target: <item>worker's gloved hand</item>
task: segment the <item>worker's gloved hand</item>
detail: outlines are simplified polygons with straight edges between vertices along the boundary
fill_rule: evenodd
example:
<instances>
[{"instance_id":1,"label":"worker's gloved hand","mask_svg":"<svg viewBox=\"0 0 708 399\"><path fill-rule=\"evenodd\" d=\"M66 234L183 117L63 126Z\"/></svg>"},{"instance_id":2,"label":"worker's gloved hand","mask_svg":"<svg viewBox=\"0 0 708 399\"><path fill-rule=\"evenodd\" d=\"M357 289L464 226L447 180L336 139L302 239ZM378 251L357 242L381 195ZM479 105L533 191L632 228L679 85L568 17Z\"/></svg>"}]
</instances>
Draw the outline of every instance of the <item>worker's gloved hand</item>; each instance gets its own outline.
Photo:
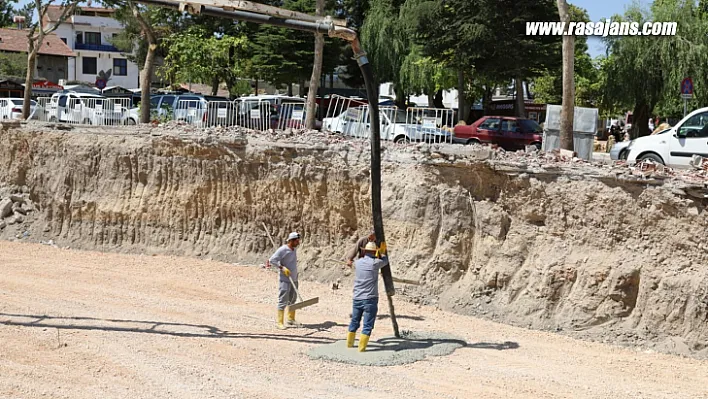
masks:
<instances>
[{"instance_id":1,"label":"worker's gloved hand","mask_svg":"<svg viewBox=\"0 0 708 399\"><path fill-rule=\"evenodd\" d=\"M383 256L384 255L386 255L387 249L387 247L385 242L381 242L379 249L379 254Z\"/></svg>"},{"instance_id":2,"label":"worker's gloved hand","mask_svg":"<svg viewBox=\"0 0 708 399\"><path fill-rule=\"evenodd\" d=\"M290 277L291 273L290 273L289 269L285 268L281 266L281 270L286 277Z\"/></svg>"}]
</instances>

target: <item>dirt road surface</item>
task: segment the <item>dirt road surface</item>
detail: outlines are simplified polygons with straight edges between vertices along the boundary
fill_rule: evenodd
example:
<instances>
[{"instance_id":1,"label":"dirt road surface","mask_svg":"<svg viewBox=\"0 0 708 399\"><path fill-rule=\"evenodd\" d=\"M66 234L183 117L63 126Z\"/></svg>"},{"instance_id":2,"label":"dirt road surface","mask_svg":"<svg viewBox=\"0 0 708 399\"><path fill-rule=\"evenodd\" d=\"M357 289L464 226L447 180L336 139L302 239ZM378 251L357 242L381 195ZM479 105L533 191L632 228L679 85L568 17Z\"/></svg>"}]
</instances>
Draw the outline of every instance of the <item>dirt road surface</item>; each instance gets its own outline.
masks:
<instances>
[{"instance_id":1,"label":"dirt road surface","mask_svg":"<svg viewBox=\"0 0 708 399\"><path fill-rule=\"evenodd\" d=\"M441 331L465 338L469 345L449 356L432 358L405 366L365 367L311 360L305 353L312 347L344 339L350 304L349 287L335 291L324 285L304 281L300 284L305 297L320 296L320 304L299 313L304 328L279 331L274 327L275 274L264 270L189 258L136 256L64 250L42 245L0 242L0 398L333 398L584 398L708 398L708 366L706 362L579 341L548 333L525 330L409 304L398 298L396 303L402 329L417 331ZM372 341L391 334L390 322L385 316L378 320Z\"/></svg>"}]
</instances>

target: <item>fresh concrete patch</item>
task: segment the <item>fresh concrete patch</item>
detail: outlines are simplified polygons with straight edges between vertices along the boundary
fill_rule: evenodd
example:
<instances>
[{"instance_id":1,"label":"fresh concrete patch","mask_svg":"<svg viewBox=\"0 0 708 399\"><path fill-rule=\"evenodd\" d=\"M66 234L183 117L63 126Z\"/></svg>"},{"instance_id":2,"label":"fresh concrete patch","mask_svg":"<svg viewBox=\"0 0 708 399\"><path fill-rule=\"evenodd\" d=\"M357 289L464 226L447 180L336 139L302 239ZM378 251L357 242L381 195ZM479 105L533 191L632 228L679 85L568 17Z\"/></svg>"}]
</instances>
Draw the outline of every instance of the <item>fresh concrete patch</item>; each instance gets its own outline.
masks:
<instances>
[{"instance_id":1,"label":"fresh concrete patch","mask_svg":"<svg viewBox=\"0 0 708 399\"><path fill-rule=\"evenodd\" d=\"M345 340L326 345L318 346L310 350L307 354L313 359L320 359L351 364L371 366L392 366L412 363L422 360L428 356L444 356L452 354L456 349L464 347L468 344L462 339L448 334L425 332L402 332L401 338L389 337L383 338L377 341L370 341L365 352L357 352L358 340L353 348L347 348Z\"/></svg>"}]
</instances>

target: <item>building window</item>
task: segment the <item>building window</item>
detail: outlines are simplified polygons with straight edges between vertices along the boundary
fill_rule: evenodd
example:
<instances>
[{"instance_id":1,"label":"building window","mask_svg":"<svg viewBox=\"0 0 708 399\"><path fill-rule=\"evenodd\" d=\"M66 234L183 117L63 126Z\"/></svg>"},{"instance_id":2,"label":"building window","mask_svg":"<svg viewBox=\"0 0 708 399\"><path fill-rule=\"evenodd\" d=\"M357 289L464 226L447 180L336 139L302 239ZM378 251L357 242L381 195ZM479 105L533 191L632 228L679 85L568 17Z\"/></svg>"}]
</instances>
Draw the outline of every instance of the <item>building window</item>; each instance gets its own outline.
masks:
<instances>
[{"instance_id":1,"label":"building window","mask_svg":"<svg viewBox=\"0 0 708 399\"><path fill-rule=\"evenodd\" d=\"M61 38L61 40L65 43L63 44L67 44L67 38Z\"/></svg>"},{"instance_id":2,"label":"building window","mask_svg":"<svg viewBox=\"0 0 708 399\"><path fill-rule=\"evenodd\" d=\"M113 61L113 74L116 76L127 76L127 59L122 59L114 58Z\"/></svg>"},{"instance_id":3,"label":"building window","mask_svg":"<svg viewBox=\"0 0 708 399\"><path fill-rule=\"evenodd\" d=\"M83 57L82 59L83 67L82 72L83 74L92 75L96 75L97 73L97 58L93 57Z\"/></svg>"},{"instance_id":4,"label":"building window","mask_svg":"<svg viewBox=\"0 0 708 399\"><path fill-rule=\"evenodd\" d=\"M83 44L83 32L77 32L76 35L76 40L75 40L77 44Z\"/></svg>"},{"instance_id":5,"label":"building window","mask_svg":"<svg viewBox=\"0 0 708 399\"><path fill-rule=\"evenodd\" d=\"M97 32L85 32L85 44L90 45L101 45L101 34Z\"/></svg>"}]
</instances>

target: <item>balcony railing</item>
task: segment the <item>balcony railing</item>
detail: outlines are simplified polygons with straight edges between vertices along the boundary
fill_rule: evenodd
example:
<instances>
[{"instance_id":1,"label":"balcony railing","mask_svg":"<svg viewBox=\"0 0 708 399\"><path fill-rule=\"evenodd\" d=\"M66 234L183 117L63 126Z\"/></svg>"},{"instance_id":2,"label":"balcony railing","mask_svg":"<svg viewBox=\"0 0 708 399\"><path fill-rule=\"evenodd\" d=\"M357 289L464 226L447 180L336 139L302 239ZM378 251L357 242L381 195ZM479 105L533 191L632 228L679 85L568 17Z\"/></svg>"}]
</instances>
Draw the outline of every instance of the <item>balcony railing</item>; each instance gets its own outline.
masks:
<instances>
[{"instance_id":1,"label":"balcony railing","mask_svg":"<svg viewBox=\"0 0 708 399\"><path fill-rule=\"evenodd\" d=\"M75 43L75 50L87 50L91 51L112 52L119 52L121 51L112 45L97 45L91 44Z\"/></svg>"}]
</instances>

